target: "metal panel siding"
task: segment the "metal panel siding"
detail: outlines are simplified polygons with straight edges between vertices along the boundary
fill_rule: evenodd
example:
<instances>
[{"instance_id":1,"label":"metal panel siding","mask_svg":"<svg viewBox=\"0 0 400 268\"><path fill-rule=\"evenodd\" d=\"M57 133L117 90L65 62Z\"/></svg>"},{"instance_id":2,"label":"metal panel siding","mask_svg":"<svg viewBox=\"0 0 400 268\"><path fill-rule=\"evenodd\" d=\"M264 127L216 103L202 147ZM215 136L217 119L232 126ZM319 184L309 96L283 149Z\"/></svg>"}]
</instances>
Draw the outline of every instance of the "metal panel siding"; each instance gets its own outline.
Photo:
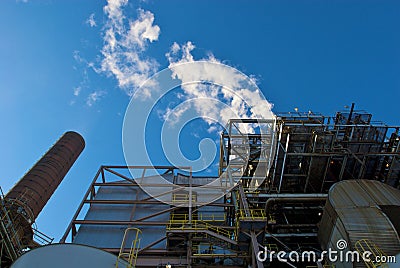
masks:
<instances>
[{"instance_id":1,"label":"metal panel siding","mask_svg":"<svg viewBox=\"0 0 400 268\"><path fill-rule=\"evenodd\" d=\"M400 205L400 192L396 189L388 185L381 183L377 181L367 180L349 180L347 181L343 181L334 185L329 192L329 199L332 204L335 208L348 207L353 203L353 206L362 207L375 206L376 204L383 205Z\"/></svg>"},{"instance_id":2,"label":"metal panel siding","mask_svg":"<svg viewBox=\"0 0 400 268\"><path fill-rule=\"evenodd\" d=\"M344 240L348 241L346 233L342 225L340 223L334 225L330 239L327 245L327 248L329 248L333 250L338 250L336 245L337 241L341 239L346 239ZM353 264L348 262L341 262L337 261L339 262L334 262L335 268L352 268L353 266Z\"/></svg>"},{"instance_id":3,"label":"metal panel siding","mask_svg":"<svg viewBox=\"0 0 400 268\"><path fill-rule=\"evenodd\" d=\"M321 220L319 224L318 234L318 238L319 242L322 247L323 250L325 250L328 243L330 241L334 225L335 225L337 216L336 212L333 208L330 202L327 201L325 205L323 214Z\"/></svg>"},{"instance_id":4,"label":"metal panel siding","mask_svg":"<svg viewBox=\"0 0 400 268\"><path fill-rule=\"evenodd\" d=\"M345 239L348 243L348 249L354 250L354 246L356 242L362 239L367 239L374 243L387 255L394 255L400 252L400 240L396 230L387 215L383 213L379 206L390 205L399 205L400 201L400 192L392 187L377 181L361 180L348 180L336 184L330 189L328 198L324 209L324 213L321 221L318 235L321 246L325 251L328 247L336 249L336 242L340 239ZM337 262L335 267L348 267L347 264ZM364 267L363 263L355 263L353 267Z\"/></svg>"},{"instance_id":5,"label":"metal panel siding","mask_svg":"<svg viewBox=\"0 0 400 268\"><path fill-rule=\"evenodd\" d=\"M102 220L123 221L136 220L155 213L161 210L168 209L170 205L159 205L155 206L150 204L126 204L92 204L84 218L86 220ZM74 239L73 243L83 244L93 246L100 248L120 248L122 241L124 232L126 228L131 227L126 225L114 225L110 226L104 225L82 225L79 229ZM126 186L121 187L103 186L99 188L94 200L131 200L142 199L150 197L140 189ZM165 236L166 230L166 226L146 226L134 225L138 228L142 230L140 246L145 246L152 242ZM148 219L154 221L167 222L169 219L169 212ZM152 248L165 248L166 243L164 240ZM127 246L130 242L130 239L127 239Z\"/></svg>"},{"instance_id":6,"label":"metal panel siding","mask_svg":"<svg viewBox=\"0 0 400 268\"><path fill-rule=\"evenodd\" d=\"M340 208L346 208L350 206L355 206L355 205L364 207L368 207L375 204L370 197L363 189L359 187L358 183L356 181L352 181L352 183L348 183L351 181L343 181L336 184L330 189L328 198L330 202L335 209Z\"/></svg>"},{"instance_id":7,"label":"metal panel siding","mask_svg":"<svg viewBox=\"0 0 400 268\"><path fill-rule=\"evenodd\" d=\"M363 188L364 190L370 194L370 198L374 200L377 204L382 205L399 205L400 207L400 194L398 190L386 184L383 184L377 181L363 180L358 182Z\"/></svg>"},{"instance_id":8,"label":"metal panel siding","mask_svg":"<svg viewBox=\"0 0 400 268\"><path fill-rule=\"evenodd\" d=\"M338 219L343 222L349 237L350 241L348 241L352 246L361 239L368 239L372 241L387 254L397 254L400 250L399 239L396 232L391 223L385 215L383 215L381 210L375 207L368 208L344 209L338 210L339 217Z\"/></svg>"}]
</instances>

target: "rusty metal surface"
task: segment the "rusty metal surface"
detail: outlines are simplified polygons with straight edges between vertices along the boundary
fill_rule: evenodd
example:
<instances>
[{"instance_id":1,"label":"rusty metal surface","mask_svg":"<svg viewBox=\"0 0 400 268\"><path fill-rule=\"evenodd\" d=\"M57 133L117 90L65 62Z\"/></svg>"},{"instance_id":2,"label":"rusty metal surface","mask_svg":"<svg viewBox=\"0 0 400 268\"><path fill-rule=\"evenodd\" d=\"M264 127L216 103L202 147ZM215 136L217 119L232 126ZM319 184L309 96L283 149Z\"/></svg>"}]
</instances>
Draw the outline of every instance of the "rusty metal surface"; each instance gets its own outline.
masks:
<instances>
[{"instance_id":1,"label":"rusty metal surface","mask_svg":"<svg viewBox=\"0 0 400 268\"><path fill-rule=\"evenodd\" d=\"M20 180L8 193L5 198L11 202L17 201L20 205L22 204L31 221L34 221L48 201L69 170L84 148L85 144L84 140L81 135L75 132L69 131L64 134L46 153Z\"/></svg>"}]
</instances>

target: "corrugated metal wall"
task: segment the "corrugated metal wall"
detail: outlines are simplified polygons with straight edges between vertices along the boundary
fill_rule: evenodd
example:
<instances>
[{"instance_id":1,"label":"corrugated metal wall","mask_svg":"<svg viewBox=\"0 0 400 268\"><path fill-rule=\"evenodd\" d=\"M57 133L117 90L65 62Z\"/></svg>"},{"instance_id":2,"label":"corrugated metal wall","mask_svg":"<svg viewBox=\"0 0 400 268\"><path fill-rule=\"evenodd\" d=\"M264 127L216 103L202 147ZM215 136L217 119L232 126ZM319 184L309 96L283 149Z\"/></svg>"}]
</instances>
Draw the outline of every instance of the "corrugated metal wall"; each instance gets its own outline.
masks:
<instances>
[{"instance_id":1,"label":"corrugated metal wall","mask_svg":"<svg viewBox=\"0 0 400 268\"><path fill-rule=\"evenodd\" d=\"M133 221L160 211L169 208L169 205L160 204L156 206L149 204L92 204L84 218L85 220L120 221ZM121 225L82 225L79 229L74 239L73 243L89 245L100 248L120 248L125 229L131 226ZM144 191L137 187L123 186L101 186L96 195L95 200L141 200L149 197ZM133 226L142 230L141 240L140 244L144 246L160 238L165 237L166 231L166 226ZM151 221L167 222L169 219L169 212L152 217ZM165 240L152 248L166 248Z\"/></svg>"},{"instance_id":2,"label":"corrugated metal wall","mask_svg":"<svg viewBox=\"0 0 400 268\"><path fill-rule=\"evenodd\" d=\"M382 251L388 255L395 255L400 252L400 241L398 233L391 221L390 217L383 212L380 206L389 206L400 211L400 191L392 187L377 181L365 180L348 180L335 184L331 189L324 209L324 213L321 221L318 236L322 249L326 250L329 248L337 250L336 242L341 239L347 240L348 246L346 250L354 250L355 243L361 239L368 239L379 247ZM335 263L336 267L365 267L363 263L356 264L344 263Z\"/></svg>"}]
</instances>

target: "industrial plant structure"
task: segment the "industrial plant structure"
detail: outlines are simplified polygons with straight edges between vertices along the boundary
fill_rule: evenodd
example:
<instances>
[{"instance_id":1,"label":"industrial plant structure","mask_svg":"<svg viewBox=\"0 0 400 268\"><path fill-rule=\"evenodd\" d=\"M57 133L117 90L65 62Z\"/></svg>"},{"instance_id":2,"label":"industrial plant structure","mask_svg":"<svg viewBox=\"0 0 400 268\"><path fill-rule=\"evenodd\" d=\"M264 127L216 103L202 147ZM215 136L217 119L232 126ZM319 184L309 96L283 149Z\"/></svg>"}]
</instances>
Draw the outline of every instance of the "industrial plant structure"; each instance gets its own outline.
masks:
<instances>
[{"instance_id":1,"label":"industrial plant structure","mask_svg":"<svg viewBox=\"0 0 400 268\"><path fill-rule=\"evenodd\" d=\"M281 113L271 120L231 119L220 136L219 177L194 177L189 167L157 166L100 166L79 207L58 244L41 247L34 242L32 224L42 208L84 147L84 141L77 133L67 132L32 169L1 200L1 267L23 267L24 260L52 258L71 247L76 247L70 252L83 252L79 247L86 248L93 260L105 251L113 254L112 264L100 264L96 267L347 267L387 267L388 263L373 261L344 262L321 258L321 252L329 248L344 251L371 252L372 256L394 256L400 253L400 189L400 155L399 126L389 126L380 122L373 122L371 113L355 111L353 105L349 111L336 113L333 118L310 112ZM276 256L278 251L302 253L312 251L316 252L318 260L282 261ZM145 187L166 187L160 196L149 195ZM159 174L170 184L158 185L153 179ZM243 133L244 125L257 126L254 133ZM215 191L224 193L208 202ZM338 240L347 242L346 247L339 247Z\"/></svg>"}]
</instances>

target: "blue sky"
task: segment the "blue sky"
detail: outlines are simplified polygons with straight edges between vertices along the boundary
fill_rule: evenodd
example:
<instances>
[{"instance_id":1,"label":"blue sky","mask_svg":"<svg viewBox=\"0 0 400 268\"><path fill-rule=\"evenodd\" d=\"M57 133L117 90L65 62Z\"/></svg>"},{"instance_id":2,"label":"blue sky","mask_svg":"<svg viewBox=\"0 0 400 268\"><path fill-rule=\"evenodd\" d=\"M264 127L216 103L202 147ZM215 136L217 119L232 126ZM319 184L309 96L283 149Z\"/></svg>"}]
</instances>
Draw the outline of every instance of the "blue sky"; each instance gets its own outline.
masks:
<instances>
[{"instance_id":1,"label":"blue sky","mask_svg":"<svg viewBox=\"0 0 400 268\"><path fill-rule=\"evenodd\" d=\"M97 169L101 164L125 164L121 139L123 117L130 99L127 93L135 91L144 77L169 66L170 62L166 56L175 42L178 46L181 57L189 41L196 47L189 53L197 60L212 57L256 78L264 96L274 105L273 112L292 111L296 106L301 111L314 111L330 115L355 101L357 108L372 112L375 120L380 120L392 125L399 125L400 39L398 28L400 24L400 1L237 1L154 1L132 1L119 7L124 17L122 24L127 29L129 24L141 21L148 31L147 35L135 36L130 44L119 45L118 53L130 51L139 58L131 62L121 61L118 70L125 70L125 75L118 76L103 64L107 50L106 30L110 28L110 13L104 12L107 1L7 1L0 1L0 119L2 127L0 133L0 185L6 193L64 131L73 130L80 132L86 140L86 148L37 220L39 229L59 240ZM187 133L183 147L189 156L196 158L199 152L186 145L198 141ZM122 83L132 72L141 74L137 80ZM166 161L162 156L154 155L154 161ZM149 68L144 71L138 69L138 62Z\"/></svg>"}]
</instances>

